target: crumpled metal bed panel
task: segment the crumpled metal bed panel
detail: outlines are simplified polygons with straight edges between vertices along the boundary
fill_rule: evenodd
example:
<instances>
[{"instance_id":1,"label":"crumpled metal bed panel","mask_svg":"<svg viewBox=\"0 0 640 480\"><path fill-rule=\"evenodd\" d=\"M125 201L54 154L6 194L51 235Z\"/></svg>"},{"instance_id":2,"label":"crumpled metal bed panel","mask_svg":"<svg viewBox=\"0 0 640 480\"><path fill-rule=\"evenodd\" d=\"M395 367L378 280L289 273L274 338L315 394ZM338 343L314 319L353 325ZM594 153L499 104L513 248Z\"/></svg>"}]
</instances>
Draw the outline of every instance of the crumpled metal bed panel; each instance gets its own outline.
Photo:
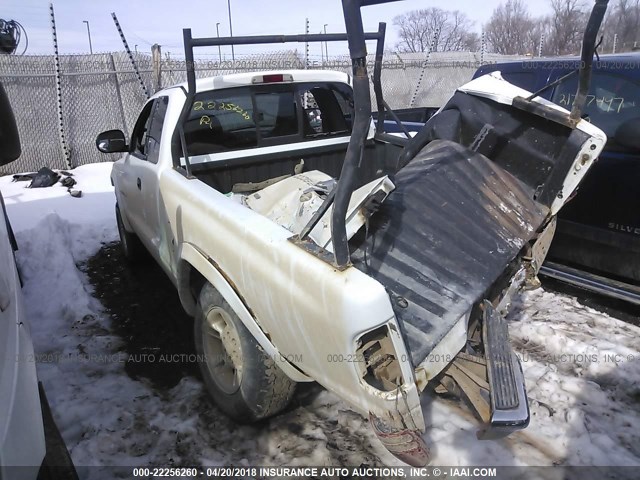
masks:
<instances>
[{"instance_id":1,"label":"crumpled metal bed panel","mask_svg":"<svg viewBox=\"0 0 640 480\"><path fill-rule=\"evenodd\" d=\"M549 210L533 200L533 190L484 156L451 141L435 140L422 149L393 179L396 188L371 218L368 238L353 251L352 259L355 266L380 281L389 291L394 309L410 349L414 365L419 364L464 314L486 293L543 223Z\"/></svg>"}]
</instances>

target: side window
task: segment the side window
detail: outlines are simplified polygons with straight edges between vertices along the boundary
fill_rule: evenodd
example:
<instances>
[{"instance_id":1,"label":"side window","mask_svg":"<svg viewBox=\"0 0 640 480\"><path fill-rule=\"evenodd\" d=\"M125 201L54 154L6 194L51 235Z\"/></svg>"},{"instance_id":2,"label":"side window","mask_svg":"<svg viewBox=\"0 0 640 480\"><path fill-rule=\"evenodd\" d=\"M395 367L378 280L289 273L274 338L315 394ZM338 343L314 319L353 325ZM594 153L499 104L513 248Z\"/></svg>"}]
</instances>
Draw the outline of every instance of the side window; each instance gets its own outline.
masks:
<instances>
[{"instance_id":1,"label":"side window","mask_svg":"<svg viewBox=\"0 0 640 480\"><path fill-rule=\"evenodd\" d=\"M146 145L145 150L147 161L154 163L158 163L161 135L168 104L168 98L167 96L156 99L152 112L149 129L148 129L146 137Z\"/></svg>"},{"instance_id":2,"label":"side window","mask_svg":"<svg viewBox=\"0 0 640 480\"><path fill-rule=\"evenodd\" d=\"M313 138L336 135L348 135L351 130L351 113L353 106L351 91L347 88L341 88L337 85L317 84L302 85L299 90L305 114L303 118L303 134L305 138Z\"/></svg>"},{"instance_id":3,"label":"side window","mask_svg":"<svg viewBox=\"0 0 640 480\"><path fill-rule=\"evenodd\" d=\"M155 101L148 103L144 108L138 118L135 125L131 139L130 152L131 153L139 158L146 159L146 134L150 125L151 115L152 110L155 104Z\"/></svg>"},{"instance_id":4,"label":"side window","mask_svg":"<svg viewBox=\"0 0 640 480\"><path fill-rule=\"evenodd\" d=\"M603 130L610 140L614 137L616 131L620 125L628 120L640 117L640 85L632 80L613 74L595 71L592 76L591 84L584 110L585 118ZM574 104L577 87L577 76L574 76L557 86L554 92L552 101L570 110Z\"/></svg>"}]
</instances>

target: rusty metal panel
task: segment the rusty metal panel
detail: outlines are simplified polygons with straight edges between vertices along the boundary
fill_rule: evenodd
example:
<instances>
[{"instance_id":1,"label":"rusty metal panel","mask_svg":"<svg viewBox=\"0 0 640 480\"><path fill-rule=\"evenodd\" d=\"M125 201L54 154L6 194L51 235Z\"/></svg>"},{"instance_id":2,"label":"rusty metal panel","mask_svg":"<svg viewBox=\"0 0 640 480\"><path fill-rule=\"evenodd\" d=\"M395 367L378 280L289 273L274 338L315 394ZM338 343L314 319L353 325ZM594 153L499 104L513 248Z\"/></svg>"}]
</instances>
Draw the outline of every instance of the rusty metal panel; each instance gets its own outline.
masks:
<instances>
[{"instance_id":1,"label":"rusty metal panel","mask_svg":"<svg viewBox=\"0 0 640 480\"><path fill-rule=\"evenodd\" d=\"M533 190L484 156L448 140L437 140L430 143L393 178L396 188L371 220L368 238L359 244L352 257L356 266L382 283L391 295L393 307L411 351L414 364L420 363L460 318L464 316L495 282L543 223L550 210L533 200Z\"/></svg>"}]
</instances>

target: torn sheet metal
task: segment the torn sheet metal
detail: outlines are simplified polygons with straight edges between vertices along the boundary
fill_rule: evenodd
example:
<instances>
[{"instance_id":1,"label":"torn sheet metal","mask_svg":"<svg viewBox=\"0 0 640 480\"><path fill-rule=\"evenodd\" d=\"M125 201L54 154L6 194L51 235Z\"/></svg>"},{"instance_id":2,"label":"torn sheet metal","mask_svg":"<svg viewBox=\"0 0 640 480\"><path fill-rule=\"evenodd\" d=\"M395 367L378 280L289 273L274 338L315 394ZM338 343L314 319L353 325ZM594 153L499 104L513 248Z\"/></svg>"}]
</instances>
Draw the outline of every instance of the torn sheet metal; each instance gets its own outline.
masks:
<instances>
[{"instance_id":1,"label":"torn sheet metal","mask_svg":"<svg viewBox=\"0 0 640 480\"><path fill-rule=\"evenodd\" d=\"M284 179L247 197L244 202L248 207L273 221L295 234L299 234L308 223L316 211L320 208L329 192L335 187L335 179L319 171L315 170ZM389 194L395 187L393 182L385 175L365 185L353 192L347 213L346 231L348 240L365 224L367 217L367 205L371 198L380 204ZM309 236L316 244L329 252L333 251L331 239L331 210L329 209L312 230Z\"/></svg>"}]
</instances>

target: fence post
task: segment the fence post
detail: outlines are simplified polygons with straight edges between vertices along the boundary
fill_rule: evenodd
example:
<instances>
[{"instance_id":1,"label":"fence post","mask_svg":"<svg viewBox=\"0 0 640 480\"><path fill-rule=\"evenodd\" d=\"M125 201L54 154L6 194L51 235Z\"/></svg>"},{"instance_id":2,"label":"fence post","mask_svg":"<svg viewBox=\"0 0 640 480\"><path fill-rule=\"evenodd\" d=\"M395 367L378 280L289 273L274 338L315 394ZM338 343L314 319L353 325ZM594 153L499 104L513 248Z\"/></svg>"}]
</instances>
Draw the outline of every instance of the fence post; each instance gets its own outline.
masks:
<instances>
[{"instance_id":1,"label":"fence post","mask_svg":"<svg viewBox=\"0 0 640 480\"><path fill-rule=\"evenodd\" d=\"M543 48L544 44L544 40L545 38L544 33L541 33L539 44L538 53L538 57L542 57Z\"/></svg>"},{"instance_id":2,"label":"fence post","mask_svg":"<svg viewBox=\"0 0 640 480\"><path fill-rule=\"evenodd\" d=\"M129 47L116 15L113 11L111 15L120 36L122 42L124 46L139 82L144 93L147 99L151 97L146 86L140 74L137 64Z\"/></svg>"},{"instance_id":3,"label":"fence post","mask_svg":"<svg viewBox=\"0 0 640 480\"><path fill-rule=\"evenodd\" d=\"M73 168L69 151L65 135L63 119L62 100L61 78L59 54L53 3L49 3L51 22L54 51L55 78L56 84L57 101L58 129L60 141L65 163L69 169Z\"/></svg>"},{"instance_id":4,"label":"fence post","mask_svg":"<svg viewBox=\"0 0 640 480\"><path fill-rule=\"evenodd\" d=\"M154 93L162 89L162 85L161 54L161 47L158 43L151 46L152 54L152 61L153 79L153 83Z\"/></svg>"},{"instance_id":5,"label":"fence post","mask_svg":"<svg viewBox=\"0 0 640 480\"><path fill-rule=\"evenodd\" d=\"M305 41L305 64L304 68L307 69L309 68L309 43ZM305 20L305 34L308 35L309 33L309 26L310 26L308 17Z\"/></svg>"},{"instance_id":6,"label":"fence post","mask_svg":"<svg viewBox=\"0 0 640 480\"><path fill-rule=\"evenodd\" d=\"M430 45L426 54L426 57L423 63L422 67L417 84L410 102L409 108L413 108L422 83L423 79L427 66L427 64L430 58L432 51L434 51L437 45L440 33L440 27L436 28L436 29Z\"/></svg>"},{"instance_id":7,"label":"fence post","mask_svg":"<svg viewBox=\"0 0 640 480\"><path fill-rule=\"evenodd\" d=\"M125 115L124 107L121 93L118 75L113 55L112 53L109 53L109 57L110 63L115 80L116 99L120 113L122 119L123 131L128 138L127 119Z\"/></svg>"}]
</instances>

